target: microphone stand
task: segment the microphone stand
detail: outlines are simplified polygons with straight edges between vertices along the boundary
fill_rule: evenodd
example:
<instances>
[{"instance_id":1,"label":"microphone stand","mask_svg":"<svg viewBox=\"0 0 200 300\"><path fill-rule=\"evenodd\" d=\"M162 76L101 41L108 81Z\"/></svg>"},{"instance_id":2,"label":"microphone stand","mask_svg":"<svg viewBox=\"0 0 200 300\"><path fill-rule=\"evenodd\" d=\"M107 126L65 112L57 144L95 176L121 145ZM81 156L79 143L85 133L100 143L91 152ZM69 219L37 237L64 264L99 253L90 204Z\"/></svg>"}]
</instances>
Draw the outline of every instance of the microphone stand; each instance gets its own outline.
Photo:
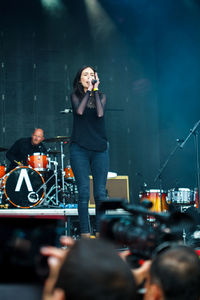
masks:
<instances>
[{"instance_id":1,"label":"microphone stand","mask_svg":"<svg viewBox=\"0 0 200 300\"><path fill-rule=\"evenodd\" d=\"M163 206L162 203L162 182L161 175L173 155L174 155L178 148L183 149L184 146L190 137L194 134L195 141L196 155L196 164L197 180L197 184L198 194L200 197L200 183L199 164L199 158L198 139L198 133L197 129L200 124L200 120L194 125L193 129L191 129L189 134L184 141L183 141L179 139L176 140L178 143L174 149L172 150L167 159L164 163L162 167L160 169L154 180L155 183L159 178L160 184L161 202L161 211ZM200 211L200 204L198 207L198 211ZM181 141L181 145L180 143Z\"/></svg>"},{"instance_id":2,"label":"microphone stand","mask_svg":"<svg viewBox=\"0 0 200 300\"><path fill-rule=\"evenodd\" d=\"M199 169L200 171L199 164L199 155L198 138L198 129L197 131L199 124L200 126L200 120L199 120L190 131L189 135L186 138L180 146L180 148L183 148L188 139L194 134L194 139L196 154L196 172L197 188L197 192L198 198L200 195L200 176ZM198 202L198 212L200 212L200 206Z\"/></svg>"},{"instance_id":3,"label":"microphone stand","mask_svg":"<svg viewBox=\"0 0 200 300\"><path fill-rule=\"evenodd\" d=\"M174 149L171 151L168 157L160 169L154 180L154 184L159 178L159 185L161 201L161 211L163 211L163 207L162 186L162 179L161 175L166 167L170 160L173 156L177 150L179 147L180 149L180 142L182 142L182 140L178 139L175 140L178 142Z\"/></svg>"}]
</instances>

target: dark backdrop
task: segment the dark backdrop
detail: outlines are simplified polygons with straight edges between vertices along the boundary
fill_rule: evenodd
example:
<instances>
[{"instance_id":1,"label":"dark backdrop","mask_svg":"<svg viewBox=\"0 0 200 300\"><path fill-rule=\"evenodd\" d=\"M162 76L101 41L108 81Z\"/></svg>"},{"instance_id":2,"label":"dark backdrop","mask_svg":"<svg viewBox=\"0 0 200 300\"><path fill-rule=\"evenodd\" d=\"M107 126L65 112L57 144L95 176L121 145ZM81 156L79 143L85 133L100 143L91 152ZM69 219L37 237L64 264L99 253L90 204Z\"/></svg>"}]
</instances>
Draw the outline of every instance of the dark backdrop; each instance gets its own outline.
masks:
<instances>
[{"instance_id":1,"label":"dark backdrop","mask_svg":"<svg viewBox=\"0 0 200 300\"><path fill-rule=\"evenodd\" d=\"M70 136L72 127L72 114L61 115L59 111L70 107L70 96L73 79L77 70L83 65L92 65L97 68L101 82L101 89L106 93L108 101L106 116L107 131L110 144L110 171L129 176L131 201L137 202L140 189L145 182L150 189L159 187L159 183L153 181L159 169L176 145L176 138L185 138L199 118L200 96L199 84L200 66L199 52L200 48L200 6L196 0L166 0L162 1L134 0L59 0L60 6L53 9L45 8L41 0L0 0L0 103L1 111L0 120L1 124L0 147L10 147L18 138L30 135L35 127L43 127L46 138L62 135ZM162 175L163 189L170 189L176 186L194 188L196 184L195 153L194 138L191 137L183 149L178 150L168 164ZM65 164L69 163L68 145L65 145ZM1 153L1 163L5 163L5 153ZM47 146L58 147L53 144Z\"/></svg>"}]
</instances>

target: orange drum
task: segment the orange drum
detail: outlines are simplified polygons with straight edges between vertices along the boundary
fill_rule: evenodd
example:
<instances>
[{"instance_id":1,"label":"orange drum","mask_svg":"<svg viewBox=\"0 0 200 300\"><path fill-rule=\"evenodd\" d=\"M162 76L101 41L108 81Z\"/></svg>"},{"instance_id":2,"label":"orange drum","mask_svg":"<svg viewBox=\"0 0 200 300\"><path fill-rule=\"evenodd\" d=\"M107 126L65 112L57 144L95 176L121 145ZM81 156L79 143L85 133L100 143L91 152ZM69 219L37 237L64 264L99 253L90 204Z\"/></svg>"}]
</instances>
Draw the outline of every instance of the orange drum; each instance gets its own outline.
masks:
<instances>
[{"instance_id":1,"label":"orange drum","mask_svg":"<svg viewBox=\"0 0 200 300\"><path fill-rule=\"evenodd\" d=\"M0 178L2 178L6 173L6 167L2 165L0 165Z\"/></svg>"},{"instance_id":2,"label":"orange drum","mask_svg":"<svg viewBox=\"0 0 200 300\"><path fill-rule=\"evenodd\" d=\"M72 170L71 167L72 166L66 166L68 167L64 168L65 173L65 177L66 179L70 179L70 180L74 179L74 175Z\"/></svg>"},{"instance_id":3,"label":"orange drum","mask_svg":"<svg viewBox=\"0 0 200 300\"><path fill-rule=\"evenodd\" d=\"M153 203L152 208L148 210L155 212L164 212L168 210L168 206L166 200L167 192L166 194L163 190L162 193L162 209L161 206L161 197L160 190L154 189L149 189L151 190L147 190L144 192L140 193L140 200L141 202L146 199L147 199Z\"/></svg>"},{"instance_id":4,"label":"orange drum","mask_svg":"<svg viewBox=\"0 0 200 300\"><path fill-rule=\"evenodd\" d=\"M28 155L28 166L29 166L38 171L47 171L48 167L49 167L48 164L48 156L42 153L33 153L33 155Z\"/></svg>"}]
</instances>

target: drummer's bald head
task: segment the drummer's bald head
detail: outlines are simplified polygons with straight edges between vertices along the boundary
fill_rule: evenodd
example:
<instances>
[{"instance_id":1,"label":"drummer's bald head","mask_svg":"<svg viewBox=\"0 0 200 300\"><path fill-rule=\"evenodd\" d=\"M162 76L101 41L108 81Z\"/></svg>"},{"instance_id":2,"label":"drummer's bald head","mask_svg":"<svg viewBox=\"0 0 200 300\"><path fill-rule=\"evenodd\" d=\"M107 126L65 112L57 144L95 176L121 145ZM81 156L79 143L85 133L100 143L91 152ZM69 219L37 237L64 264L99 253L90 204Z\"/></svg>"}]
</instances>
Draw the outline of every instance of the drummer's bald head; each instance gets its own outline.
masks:
<instances>
[{"instance_id":1,"label":"drummer's bald head","mask_svg":"<svg viewBox=\"0 0 200 300\"><path fill-rule=\"evenodd\" d=\"M43 129L39 128L36 128L32 135L32 144L35 145L39 145L44 139L44 133Z\"/></svg>"},{"instance_id":2,"label":"drummer's bald head","mask_svg":"<svg viewBox=\"0 0 200 300\"><path fill-rule=\"evenodd\" d=\"M44 130L40 128L36 128L33 133L34 134L39 134L44 137Z\"/></svg>"}]
</instances>

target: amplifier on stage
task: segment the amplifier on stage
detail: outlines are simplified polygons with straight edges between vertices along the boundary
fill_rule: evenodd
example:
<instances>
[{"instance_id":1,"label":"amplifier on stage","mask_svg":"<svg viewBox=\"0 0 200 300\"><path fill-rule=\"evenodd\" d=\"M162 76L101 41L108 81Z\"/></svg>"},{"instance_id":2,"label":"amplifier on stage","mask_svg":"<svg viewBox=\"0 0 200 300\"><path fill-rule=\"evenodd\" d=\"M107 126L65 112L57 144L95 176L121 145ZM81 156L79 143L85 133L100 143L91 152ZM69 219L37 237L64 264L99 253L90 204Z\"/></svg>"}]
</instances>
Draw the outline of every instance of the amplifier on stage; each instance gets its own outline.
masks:
<instances>
[{"instance_id":1,"label":"amplifier on stage","mask_svg":"<svg viewBox=\"0 0 200 300\"><path fill-rule=\"evenodd\" d=\"M108 198L120 198L127 199L129 202L129 180L128 176L115 176L117 177L107 179L106 189ZM93 194L93 180L91 175L90 177L90 196L89 207L95 207L95 204Z\"/></svg>"}]
</instances>

